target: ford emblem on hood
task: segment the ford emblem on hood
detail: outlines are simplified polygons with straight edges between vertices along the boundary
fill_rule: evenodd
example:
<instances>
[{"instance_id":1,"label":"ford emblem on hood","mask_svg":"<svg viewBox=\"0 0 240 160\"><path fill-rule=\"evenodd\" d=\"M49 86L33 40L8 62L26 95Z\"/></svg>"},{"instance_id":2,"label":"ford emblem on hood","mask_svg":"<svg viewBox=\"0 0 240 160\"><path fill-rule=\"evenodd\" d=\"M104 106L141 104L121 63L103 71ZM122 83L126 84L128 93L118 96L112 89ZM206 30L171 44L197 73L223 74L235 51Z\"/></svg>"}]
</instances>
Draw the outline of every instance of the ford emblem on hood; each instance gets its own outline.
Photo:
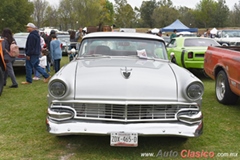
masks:
<instances>
[{"instance_id":1,"label":"ford emblem on hood","mask_svg":"<svg viewBox=\"0 0 240 160\"><path fill-rule=\"evenodd\" d=\"M132 69L127 69L127 67L125 67L125 69L120 68L122 69L120 69L123 76L127 79L130 77Z\"/></svg>"}]
</instances>

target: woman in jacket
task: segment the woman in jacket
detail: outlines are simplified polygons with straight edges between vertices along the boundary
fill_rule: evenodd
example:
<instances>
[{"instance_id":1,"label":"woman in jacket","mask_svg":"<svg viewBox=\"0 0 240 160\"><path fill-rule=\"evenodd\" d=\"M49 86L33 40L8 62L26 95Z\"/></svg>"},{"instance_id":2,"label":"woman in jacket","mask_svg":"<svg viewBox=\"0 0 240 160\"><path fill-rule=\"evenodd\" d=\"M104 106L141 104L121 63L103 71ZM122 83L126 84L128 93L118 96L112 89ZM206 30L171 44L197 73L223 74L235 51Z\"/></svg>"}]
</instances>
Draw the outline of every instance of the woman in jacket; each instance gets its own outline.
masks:
<instances>
[{"instance_id":1,"label":"woman in jacket","mask_svg":"<svg viewBox=\"0 0 240 160\"><path fill-rule=\"evenodd\" d=\"M53 36L52 34L52 39L50 43L50 51L52 59L54 63L55 74L56 73L60 70L60 63L62 56L61 43L57 38L55 34Z\"/></svg>"},{"instance_id":2,"label":"woman in jacket","mask_svg":"<svg viewBox=\"0 0 240 160\"><path fill-rule=\"evenodd\" d=\"M4 85L6 85L7 81L7 77L9 76L11 78L12 84L10 87L11 88L18 88L18 83L17 83L13 67L13 64L15 60L15 57L11 57L9 54L10 50L10 46L13 42L14 41L16 43L14 38L13 37L12 31L8 28L5 28L2 33L2 37L4 40L2 42L2 49L4 54L4 58L7 68L7 69L4 75Z\"/></svg>"}]
</instances>

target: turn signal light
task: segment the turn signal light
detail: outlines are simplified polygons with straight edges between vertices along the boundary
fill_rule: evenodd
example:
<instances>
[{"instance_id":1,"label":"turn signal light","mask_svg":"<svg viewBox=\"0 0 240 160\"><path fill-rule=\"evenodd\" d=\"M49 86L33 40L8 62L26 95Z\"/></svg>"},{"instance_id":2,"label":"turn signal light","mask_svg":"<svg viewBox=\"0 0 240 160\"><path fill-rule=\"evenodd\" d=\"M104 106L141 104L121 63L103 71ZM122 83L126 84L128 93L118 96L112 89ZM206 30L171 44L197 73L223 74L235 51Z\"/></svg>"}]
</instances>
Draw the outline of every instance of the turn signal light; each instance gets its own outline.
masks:
<instances>
[{"instance_id":1,"label":"turn signal light","mask_svg":"<svg viewBox=\"0 0 240 160\"><path fill-rule=\"evenodd\" d=\"M193 58L193 52L188 52L188 58Z\"/></svg>"}]
</instances>

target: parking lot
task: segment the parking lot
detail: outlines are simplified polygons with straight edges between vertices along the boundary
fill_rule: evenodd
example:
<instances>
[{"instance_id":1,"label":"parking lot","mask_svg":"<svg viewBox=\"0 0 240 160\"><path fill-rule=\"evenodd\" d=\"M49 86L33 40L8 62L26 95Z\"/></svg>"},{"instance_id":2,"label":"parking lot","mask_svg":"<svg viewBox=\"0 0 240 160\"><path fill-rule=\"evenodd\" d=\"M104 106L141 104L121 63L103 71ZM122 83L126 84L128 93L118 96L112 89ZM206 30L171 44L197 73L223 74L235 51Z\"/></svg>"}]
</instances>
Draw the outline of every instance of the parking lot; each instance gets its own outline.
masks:
<instances>
[{"instance_id":1,"label":"parking lot","mask_svg":"<svg viewBox=\"0 0 240 160\"><path fill-rule=\"evenodd\" d=\"M0 155L3 159L62 159L66 160L89 159L138 159L142 158L147 159L154 159L163 157L166 159L181 159L183 158L192 159L199 155L199 158L206 158L205 155L211 156L214 154L213 159L238 159L239 155L240 137L239 128L240 118L239 120L240 111L239 104L230 106L219 104L215 98L214 81L203 76L200 79L204 82L205 90L202 107L204 119L204 134L197 138L191 138L187 139L172 137L139 137L139 146L135 148L110 147L110 136L73 136L57 137L49 134L46 130L45 120L47 108L47 84L40 81L35 81L30 85L19 86L19 88L7 88L10 83L10 79L8 79L8 84L4 89L1 97L1 104L0 111L2 116L0 117L1 123L0 128L1 132ZM16 70L17 82L25 81L25 74L24 70ZM61 65L68 63L68 57L64 56Z\"/></svg>"}]
</instances>

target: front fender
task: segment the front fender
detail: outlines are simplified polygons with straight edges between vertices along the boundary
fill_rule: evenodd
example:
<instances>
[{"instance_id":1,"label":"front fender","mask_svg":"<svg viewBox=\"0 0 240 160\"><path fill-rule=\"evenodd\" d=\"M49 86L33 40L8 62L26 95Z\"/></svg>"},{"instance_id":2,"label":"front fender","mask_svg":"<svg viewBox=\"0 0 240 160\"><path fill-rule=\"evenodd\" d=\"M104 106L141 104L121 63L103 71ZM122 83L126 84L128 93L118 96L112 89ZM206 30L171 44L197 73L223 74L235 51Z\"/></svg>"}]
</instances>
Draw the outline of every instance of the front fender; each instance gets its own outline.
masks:
<instances>
[{"instance_id":1,"label":"front fender","mask_svg":"<svg viewBox=\"0 0 240 160\"><path fill-rule=\"evenodd\" d=\"M181 55L181 59L182 67L186 68L185 63L185 56L186 50L182 50Z\"/></svg>"}]
</instances>

